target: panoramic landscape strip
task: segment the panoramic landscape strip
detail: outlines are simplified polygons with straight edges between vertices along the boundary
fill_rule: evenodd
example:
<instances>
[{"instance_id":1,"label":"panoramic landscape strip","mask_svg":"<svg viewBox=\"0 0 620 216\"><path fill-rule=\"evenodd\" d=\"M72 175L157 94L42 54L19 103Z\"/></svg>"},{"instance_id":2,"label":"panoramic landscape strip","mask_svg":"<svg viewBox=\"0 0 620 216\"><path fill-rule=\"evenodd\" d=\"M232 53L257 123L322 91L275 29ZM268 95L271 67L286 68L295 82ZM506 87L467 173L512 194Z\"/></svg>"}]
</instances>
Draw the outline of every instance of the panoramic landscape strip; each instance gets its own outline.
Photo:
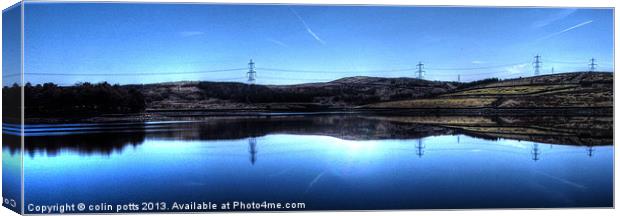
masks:
<instances>
[{"instance_id":1,"label":"panoramic landscape strip","mask_svg":"<svg viewBox=\"0 0 620 216\"><path fill-rule=\"evenodd\" d=\"M289 85L263 85L232 82L189 81L139 85L113 85L106 83L81 83L71 86L61 86L51 83L33 85L28 83L24 86L27 122L43 121L47 117L68 117L62 119L69 120L75 118L111 114L127 114L126 120L154 120L171 115L209 115L227 113L257 114L261 112L304 111L309 112L328 112L332 111L351 112L406 112L422 114L431 113L436 114L505 115L552 115L561 110L562 114L597 115L611 115L613 108L613 74L608 72L573 72L502 80L493 78L469 82L431 81L413 78L349 77L327 82L320 82ZM17 98L21 95L21 86L4 87L3 96ZM85 118L86 121L106 120L104 118ZM17 109L9 103L4 110ZM111 119L123 119L116 115L111 115ZM16 110L12 113L20 113Z\"/></svg>"}]
</instances>

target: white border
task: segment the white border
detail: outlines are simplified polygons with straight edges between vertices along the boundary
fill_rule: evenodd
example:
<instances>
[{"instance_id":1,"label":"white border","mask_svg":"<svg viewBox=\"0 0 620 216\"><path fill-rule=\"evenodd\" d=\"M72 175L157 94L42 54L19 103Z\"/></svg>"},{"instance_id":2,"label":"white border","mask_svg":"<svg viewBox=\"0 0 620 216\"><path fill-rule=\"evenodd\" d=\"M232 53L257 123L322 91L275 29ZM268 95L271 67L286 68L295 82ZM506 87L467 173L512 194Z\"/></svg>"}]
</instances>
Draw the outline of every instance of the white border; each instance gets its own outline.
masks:
<instances>
[{"instance_id":1,"label":"white border","mask_svg":"<svg viewBox=\"0 0 620 216\"><path fill-rule=\"evenodd\" d=\"M531 7L529 6L540 7L550 6L559 7L611 7L615 8L618 3L608 0L547 0L543 1L537 0L505 0L501 1L495 0L380 0L267 0L235 0L231 1L219 0L206 1L204 0L158 0L155 2L178 3L248 3L271 4L275 3L312 4L349 4L358 5L362 4L377 5L416 5L439 6L468 6ZM615 212L615 209L556 209L552 210L442 210L426 211L414 210L410 211L406 210L398 211L339 211L329 212L321 211L286 213L256 213L263 215L271 214L284 215L296 215L294 214L315 215L317 214L324 215L409 215L413 214L420 215L452 215L456 213L463 216L474 215L488 216L503 215L530 215L534 216L539 215L569 215L609 215ZM151 0L128 0L122 1L100 0L86 0L90 2L154 2ZM0 0L0 7L4 9L18 2L18 0ZM618 17L614 15L614 57L617 56L615 46L615 40L617 36L615 33L618 21ZM18 215L7 209L1 206L0 211L0 215ZM210 213L207 215L244 215L248 213ZM618 114L616 109L614 109L614 122L616 122ZM30 0L26 0L30 2L50 2L52 1ZM618 167L614 166L614 180L615 174L619 171ZM614 78L614 86L618 85L620 81ZM618 128L614 128L614 134L620 134ZM617 185L615 183L614 194L618 191ZM614 195L614 206L617 206L617 200ZM614 88L614 95L618 94L618 89ZM189 214L165 214L184 216ZM614 66L619 62L614 58ZM614 143L616 143L617 136L614 136ZM615 154L613 159L618 160ZM614 99L614 107L617 105ZM65 2L76 2L74 1L62 1ZM0 121L3 119L0 114ZM1 64L1 54L0 56L0 66ZM0 98L0 108L2 102Z\"/></svg>"},{"instance_id":2,"label":"white border","mask_svg":"<svg viewBox=\"0 0 620 216\"><path fill-rule=\"evenodd\" d=\"M361 4L380 5L424 5L437 6L441 5L452 6L536 6L589 7L614 7L614 2L607 0L590 0L586 1L572 0L547 0L543 1L537 0L477 0L83 0L82 2L143 2L150 3L154 2L187 3L248 3L271 4L275 3L292 4L335 4L339 5L344 4L352 4L357 5ZM30 2L77 2L77 0L24 0Z\"/></svg>"}]
</instances>

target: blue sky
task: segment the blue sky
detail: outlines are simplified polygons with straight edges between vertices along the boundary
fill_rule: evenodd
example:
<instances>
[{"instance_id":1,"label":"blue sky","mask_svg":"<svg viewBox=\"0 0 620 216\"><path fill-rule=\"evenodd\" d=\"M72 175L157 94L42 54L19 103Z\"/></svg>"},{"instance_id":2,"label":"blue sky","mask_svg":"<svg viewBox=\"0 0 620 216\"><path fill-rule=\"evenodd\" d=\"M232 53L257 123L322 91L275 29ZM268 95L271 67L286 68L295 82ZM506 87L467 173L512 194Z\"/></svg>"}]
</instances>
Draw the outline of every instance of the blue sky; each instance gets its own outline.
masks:
<instances>
[{"instance_id":1,"label":"blue sky","mask_svg":"<svg viewBox=\"0 0 620 216\"><path fill-rule=\"evenodd\" d=\"M2 44L3 54L2 56L3 86L9 86L15 83L21 83L20 69L21 63L21 13L21 6L15 5L3 10L2 29L3 32L2 37Z\"/></svg>"},{"instance_id":2,"label":"blue sky","mask_svg":"<svg viewBox=\"0 0 620 216\"><path fill-rule=\"evenodd\" d=\"M433 80L456 80L459 73L463 82L489 77L504 78L533 75L532 62L534 55L541 54L543 63L542 73L559 72L586 70L589 58L596 58L600 70L613 71L613 9L533 8L492 8L325 6L277 5L135 4L27 3L25 7L25 66L26 80L33 83L53 82L66 85L77 82L146 83L188 80L244 81L248 60L254 59L257 69L257 84L285 84L324 81L355 75L398 77L415 77L415 64L420 61L425 64L425 78Z\"/></svg>"}]
</instances>

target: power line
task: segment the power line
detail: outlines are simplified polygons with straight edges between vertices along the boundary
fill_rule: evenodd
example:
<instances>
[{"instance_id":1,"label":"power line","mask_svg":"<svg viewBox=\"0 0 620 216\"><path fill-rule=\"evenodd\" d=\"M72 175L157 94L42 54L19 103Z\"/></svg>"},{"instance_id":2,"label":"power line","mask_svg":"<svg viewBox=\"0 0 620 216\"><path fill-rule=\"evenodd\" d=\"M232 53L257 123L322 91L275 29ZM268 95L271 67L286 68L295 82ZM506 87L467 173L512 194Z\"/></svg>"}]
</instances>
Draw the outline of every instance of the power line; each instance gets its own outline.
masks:
<instances>
[{"instance_id":1,"label":"power line","mask_svg":"<svg viewBox=\"0 0 620 216\"><path fill-rule=\"evenodd\" d=\"M15 74L3 74L2 77L11 77L20 76L21 74L22 73L17 73Z\"/></svg>"},{"instance_id":2,"label":"power line","mask_svg":"<svg viewBox=\"0 0 620 216\"><path fill-rule=\"evenodd\" d=\"M264 71L286 72L311 73L369 73L392 72L396 72L415 71L417 74L418 68L417 66L414 68L390 69L366 70L315 70L293 69L273 68L259 67L255 68ZM432 70L445 71L470 70L489 69L506 67L511 66L516 66L526 64L529 62L517 62L515 63L505 64L488 66L480 67L464 67L442 68L428 67L424 67L424 69ZM558 63L568 63L583 64L583 62L566 62L552 61ZM495 72L489 72L485 73L478 73L472 75L486 74L497 73ZM469 76L473 74L468 73ZM553 62L549 60L545 61Z\"/></svg>"},{"instance_id":3,"label":"power line","mask_svg":"<svg viewBox=\"0 0 620 216\"><path fill-rule=\"evenodd\" d=\"M586 62L584 61L570 61L572 62L564 61L555 61L546 59L545 62L555 63L558 64L575 65L582 65ZM614 65L611 63L599 62L595 64L598 66L603 65L605 65L609 66ZM590 61L587 62L590 63ZM589 67L589 64L588 65Z\"/></svg>"},{"instance_id":4,"label":"power line","mask_svg":"<svg viewBox=\"0 0 620 216\"><path fill-rule=\"evenodd\" d=\"M506 73L505 71L492 71L494 72L489 72L473 73L468 73L465 75L487 75L491 74ZM453 77L453 74L442 74L440 75L438 76L449 76Z\"/></svg>"},{"instance_id":5,"label":"power line","mask_svg":"<svg viewBox=\"0 0 620 216\"><path fill-rule=\"evenodd\" d=\"M232 77L228 78L208 79L204 79L199 82L219 82L224 81L237 82L241 82L247 77ZM61 86L66 86L75 85L84 82L77 82L73 83L55 83ZM145 83L136 83L139 84L145 84Z\"/></svg>"},{"instance_id":6,"label":"power line","mask_svg":"<svg viewBox=\"0 0 620 216\"><path fill-rule=\"evenodd\" d=\"M433 70L472 70L485 69L502 68L500 67L515 66L525 64L528 62L520 62L518 63L507 64L499 65L488 66L480 67L476 67L452 68L428 68L426 69Z\"/></svg>"},{"instance_id":7,"label":"power line","mask_svg":"<svg viewBox=\"0 0 620 216\"><path fill-rule=\"evenodd\" d=\"M333 80L330 78L315 79L309 78L293 78L277 77L265 76L261 76L261 78L270 79L288 80L298 80L315 81L322 81Z\"/></svg>"},{"instance_id":8,"label":"power line","mask_svg":"<svg viewBox=\"0 0 620 216\"><path fill-rule=\"evenodd\" d=\"M240 81L245 79L247 77L234 77L232 78L228 78L212 79L208 79L204 81Z\"/></svg>"},{"instance_id":9,"label":"power line","mask_svg":"<svg viewBox=\"0 0 620 216\"><path fill-rule=\"evenodd\" d=\"M512 73L505 71L495 71L491 72L473 73L467 73L462 75L482 75L493 76L504 76L521 75L525 75L522 73ZM433 74L432 77L454 77L454 74Z\"/></svg>"},{"instance_id":10,"label":"power line","mask_svg":"<svg viewBox=\"0 0 620 216\"><path fill-rule=\"evenodd\" d=\"M370 73L391 72L397 72L412 71L417 69L415 68L393 69L379 70L363 70L359 71L355 70L314 70L292 69L287 69L271 68L267 68L257 67L262 71L269 71L284 72L288 72L309 73L360 73Z\"/></svg>"},{"instance_id":11,"label":"power line","mask_svg":"<svg viewBox=\"0 0 620 216\"><path fill-rule=\"evenodd\" d=\"M160 76L171 75L196 74L217 73L239 71L247 71L246 77L248 82L252 83L256 81L256 69L267 72L311 73L326 74L330 73L350 75L369 73L379 74L391 72L402 72L411 71L416 73L416 77L422 79L425 75L425 69L436 71L453 71L490 69L521 65L525 66L526 62L521 62L508 64L479 67L430 68L425 68L423 63L419 62L415 68L386 69L368 70L309 70L289 68L267 68L255 67L254 63L251 59L247 68L237 68L210 70L186 71L154 72L110 73L26 73L23 75L42 76L145 76L149 75ZM505 70L500 70L496 71L471 73L458 73L457 80L461 80L460 75L475 76L485 76L501 78L506 77L523 76L523 73L515 74ZM542 63L540 55L535 55L533 64L535 75L539 75ZM433 73L431 77L441 77L454 79L455 73ZM590 71L594 71L602 63L596 63L593 57L588 65ZM21 76L18 72L17 74L3 74L3 77ZM319 80L323 81L328 79L310 79L296 78L291 80ZM573 62L545 60L551 62L561 62L567 64L578 63ZM268 79L281 79L285 80L288 78L276 77L272 77ZM468 80L469 77L463 77L464 80ZM230 79L221 79L224 80L232 80ZM555 72L554 68L551 69ZM238 78L234 78L236 81Z\"/></svg>"},{"instance_id":12,"label":"power line","mask_svg":"<svg viewBox=\"0 0 620 216\"><path fill-rule=\"evenodd\" d=\"M244 70L247 68L235 68L234 69L230 69L208 70L195 71L175 72L170 72L148 73L26 73L23 75L36 75L57 76L129 76L152 75L168 75L191 74L213 73L237 71Z\"/></svg>"},{"instance_id":13,"label":"power line","mask_svg":"<svg viewBox=\"0 0 620 216\"><path fill-rule=\"evenodd\" d=\"M583 64L583 62L572 62L564 61L560 61L546 60L546 62L561 64Z\"/></svg>"}]
</instances>

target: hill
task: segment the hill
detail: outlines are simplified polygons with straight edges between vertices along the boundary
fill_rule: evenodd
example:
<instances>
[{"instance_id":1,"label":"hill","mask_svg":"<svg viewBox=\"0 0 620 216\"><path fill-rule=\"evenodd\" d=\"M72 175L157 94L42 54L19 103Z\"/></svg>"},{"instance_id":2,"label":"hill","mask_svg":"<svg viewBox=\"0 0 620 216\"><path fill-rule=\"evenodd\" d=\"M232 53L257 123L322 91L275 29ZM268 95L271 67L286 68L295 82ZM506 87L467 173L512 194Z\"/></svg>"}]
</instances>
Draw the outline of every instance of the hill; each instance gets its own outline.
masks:
<instances>
[{"instance_id":1,"label":"hill","mask_svg":"<svg viewBox=\"0 0 620 216\"><path fill-rule=\"evenodd\" d=\"M452 109L457 108L493 108L520 109L543 108L613 108L613 74L600 72L577 72L573 73L556 74L506 80L477 85L438 95L431 98L401 100L368 104L358 108L429 108L435 109L440 108Z\"/></svg>"},{"instance_id":2,"label":"hill","mask_svg":"<svg viewBox=\"0 0 620 216\"><path fill-rule=\"evenodd\" d=\"M459 87L459 83L449 82L429 81L410 78L349 77L322 83L310 83L294 85L252 85L230 82L186 82L159 84L150 84L139 87L140 91L145 95L147 108L152 110L163 109L294 109L347 108L373 103L407 99L424 98L452 92Z\"/></svg>"},{"instance_id":3,"label":"hill","mask_svg":"<svg viewBox=\"0 0 620 216\"><path fill-rule=\"evenodd\" d=\"M414 78L388 78L359 76L344 78L328 82L291 85L253 85L231 82L183 82L152 84L140 86L139 90L145 95L147 110L222 109L256 109L279 110L320 109L340 109L344 108L371 109L430 109L443 108L447 109L474 108L568 108L591 107L613 107L613 74L605 72L576 72L505 80L489 79L466 83L419 80Z\"/></svg>"},{"instance_id":4,"label":"hill","mask_svg":"<svg viewBox=\"0 0 620 216\"><path fill-rule=\"evenodd\" d=\"M455 82L430 81L412 78L348 77L328 82L291 85L252 85L235 82L208 82L194 81L174 82L140 85L118 85L81 83L74 86L59 86L50 83L24 86L26 118L44 117L101 116L105 119L123 118L132 112L139 119L151 118L154 116L207 115L211 112L225 111L233 114L237 112L302 111L354 111L395 113L394 109L402 114L406 112L444 114L494 114L547 115L571 113L581 115L611 115L613 108L613 73L603 72L575 72L504 80L488 79L465 83ZM3 86L3 98L19 98L21 88L15 85L11 87ZM18 107L5 107L3 113L10 119L9 111ZM158 112L163 115L150 115Z\"/></svg>"}]
</instances>

